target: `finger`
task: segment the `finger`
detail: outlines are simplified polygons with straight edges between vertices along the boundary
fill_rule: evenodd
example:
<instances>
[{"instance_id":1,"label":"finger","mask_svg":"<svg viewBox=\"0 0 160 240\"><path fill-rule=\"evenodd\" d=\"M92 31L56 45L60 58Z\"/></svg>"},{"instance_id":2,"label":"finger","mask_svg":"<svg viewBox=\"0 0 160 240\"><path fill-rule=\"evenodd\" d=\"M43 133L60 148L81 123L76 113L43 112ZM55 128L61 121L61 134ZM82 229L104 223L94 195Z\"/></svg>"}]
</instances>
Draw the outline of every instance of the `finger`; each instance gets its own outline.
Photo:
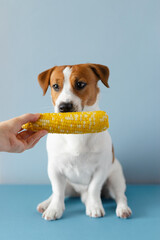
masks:
<instances>
[{"instance_id":1,"label":"finger","mask_svg":"<svg viewBox=\"0 0 160 240\"><path fill-rule=\"evenodd\" d=\"M35 122L40 116L40 114L38 113L36 114L25 114L15 118L11 120L10 119L12 127L12 131L17 134L18 132L22 130L22 125L28 122Z\"/></svg>"},{"instance_id":2,"label":"finger","mask_svg":"<svg viewBox=\"0 0 160 240\"><path fill-rule=\"evenodd\" d=\"M30 114L25 114L19 117L20 121L21 126L22 125L28 122L35 122L37 120L39 120L37 119L41 116L40 115L39 113L34 114L28 113Z\"/></svg>"},{"instance_id":3,"label":"finger","mask_svg":"<svg viewBox=\"0 0 160 240\"><path fill-rule=\"evenodd\" d=\"M23 131L17 134L17 138L20 139L26 140L26 139L35 133L36 132L34 132L30 130L26 130L24 131Z\"/></svg>"},{"instance_id":4,"label":"finger","mask_svg":"<svg viewBox=\"0 0 160 240\"><path fill-rule=\"evenodd\" d=\"M45 136L48 132L46 130L43 130L39 131L33 134L29 137L26 139L26 148L29 149L34 143L35 142L41 138L41 137Z\"/></svg>"},{"instance_id":5,"label":"finger","mask_svg":"<svg viewBox=\"0 0 160 240\"><path fill-rule=\"evenodd\" d=\"M41 137L33 143L30 147L29 149L33 148L39 141L42 137Z\"/></svg>"}]
</instances>

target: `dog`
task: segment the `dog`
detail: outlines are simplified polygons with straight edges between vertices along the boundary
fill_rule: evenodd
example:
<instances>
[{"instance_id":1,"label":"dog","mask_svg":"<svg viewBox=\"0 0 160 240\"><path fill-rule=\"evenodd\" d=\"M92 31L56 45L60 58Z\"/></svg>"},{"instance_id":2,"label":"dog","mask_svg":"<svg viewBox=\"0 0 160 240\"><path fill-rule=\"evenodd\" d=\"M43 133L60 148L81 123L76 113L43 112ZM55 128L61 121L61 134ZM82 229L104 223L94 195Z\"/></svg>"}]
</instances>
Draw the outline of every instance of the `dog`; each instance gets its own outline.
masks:
<instances>
[{"instance_id":1,"label":"dog","mask_svg":"<svg viewBox=\"0 0 160 240\"><path fill-rule=\"evenodd\" d=\"M38 205L37 209L45 220L55 220L61 218L65 208L64 200L66 196L80 196L82 201L85 205L86 209L86 215L96 218L105 216L105 211L102 204L101 195L108 198L108 194L117 202L116 215L121 218L129 218L132 212L127 203L127 199L125 195L126 185L121 165L114 155L114 150L111 138L107 130L99 133L85 134L48 134L47 139L48 163L48 175L51 182L53 194L48 199ZM86 64L71 65L59 66L55 66L43 72L38 75L38 81L43 91L44 96L49 86L51 87L51 94L52 100L56 113L63 112L97 111L99 108L98 101L100 90L97 84L100 79L107 88L109 88L108 80L109 76L109 70L107 66L96 64Z\"/></svg>"}]
</instances>

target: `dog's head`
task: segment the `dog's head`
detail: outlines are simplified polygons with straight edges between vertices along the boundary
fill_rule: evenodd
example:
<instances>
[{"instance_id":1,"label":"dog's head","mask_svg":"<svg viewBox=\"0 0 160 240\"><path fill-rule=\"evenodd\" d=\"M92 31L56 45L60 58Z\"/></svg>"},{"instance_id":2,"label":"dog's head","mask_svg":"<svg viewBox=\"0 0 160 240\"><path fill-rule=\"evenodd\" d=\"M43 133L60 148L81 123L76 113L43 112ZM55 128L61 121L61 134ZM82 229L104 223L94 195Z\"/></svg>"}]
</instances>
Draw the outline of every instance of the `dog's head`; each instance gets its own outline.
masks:
<instances>
[{"instance_id":1,"label":"dog's head","mask_svg":"<svg viewBox=\"0 0 160 240\"><path fill-rule=\"evenodd\" d=\"M43 94L44 96L50 84L51 90L52 100L55 108L55 112L70 112L79 111L77 112L83 111L84 106L91 106L95 103L97 98L97 94L99 93L99 89L97 85L98 80L101 80L106 87L109 87L108 83L109 71L108 67L98 64L81 64L77 65L56 66L43 72L38 75L38 81L40 85L43 90Z\"/></svg>"}]
</instances>

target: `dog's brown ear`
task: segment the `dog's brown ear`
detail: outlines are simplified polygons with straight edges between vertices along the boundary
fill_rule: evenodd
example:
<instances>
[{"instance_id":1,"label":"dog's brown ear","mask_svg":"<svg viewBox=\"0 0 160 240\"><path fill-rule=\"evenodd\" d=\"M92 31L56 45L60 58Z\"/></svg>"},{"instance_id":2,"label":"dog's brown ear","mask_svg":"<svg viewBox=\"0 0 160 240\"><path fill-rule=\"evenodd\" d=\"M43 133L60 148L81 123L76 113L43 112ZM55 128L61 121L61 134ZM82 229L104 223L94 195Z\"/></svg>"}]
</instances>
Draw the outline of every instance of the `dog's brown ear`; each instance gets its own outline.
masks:
<instances>
[{"instance_id":1,"label":"dog's brown ear","mask_svg":"<svg viewBox=\"0 0 160 240\"><path fill-rule=\"evenodd\" d=\"M109 88L108 80L109 76L109 68L106 66L98 64L89 64L89 66L94 73L98 79L99 80L101 80L106 87Z\"/></svg>"},{"instance_id":2,"label":"dog's brown ear","mask_svg":"<svg viewBox=\"0 0 160 240\"><path fill-rule=\"evenodd\" d=\"M54 66L53 68L51 68L43 72L38 75L38 81L43 91L43 96L46 94L48 87L50 83L50 78L51 74L55 68Z\"/></svg>"}]
</instances>

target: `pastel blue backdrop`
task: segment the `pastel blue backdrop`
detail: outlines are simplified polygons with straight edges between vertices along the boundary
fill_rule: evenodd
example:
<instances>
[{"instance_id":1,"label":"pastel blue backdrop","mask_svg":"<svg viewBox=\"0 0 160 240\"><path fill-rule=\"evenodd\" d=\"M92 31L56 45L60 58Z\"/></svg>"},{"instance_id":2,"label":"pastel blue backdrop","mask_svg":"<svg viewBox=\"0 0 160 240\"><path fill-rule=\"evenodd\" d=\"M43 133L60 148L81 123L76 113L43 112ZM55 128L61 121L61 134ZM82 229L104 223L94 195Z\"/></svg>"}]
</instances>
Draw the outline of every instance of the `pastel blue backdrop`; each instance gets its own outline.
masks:
<instances>
[{"instance_id":1,"label":"pastel blue backdrop","mask_svg":"<svg viewBox=\"0 0 160 240\"><path fill-rule=\"evenodd\" d=\"M110 122L110 131L115 148L115 152L123 166L126 178L128 183L160 183L160 113L159 109L160 97L160 11L160 1L156 0L120 0L85 0L78 1L66 0L28 0L24 1L18 0L0 0L0 122L27 112L48 112L53 110L49 90L46 96L42 98L42 92L37 82L37 75L42 71L55 65L71 64L91 62L107 65L110 69L109 90L99 83L101 90L100 107L108 113ZM44 138L34 149L18 154L0 153L0 183L30 183L49 183L47 172L47 157Z\"/></svg>"}]
</instances>

